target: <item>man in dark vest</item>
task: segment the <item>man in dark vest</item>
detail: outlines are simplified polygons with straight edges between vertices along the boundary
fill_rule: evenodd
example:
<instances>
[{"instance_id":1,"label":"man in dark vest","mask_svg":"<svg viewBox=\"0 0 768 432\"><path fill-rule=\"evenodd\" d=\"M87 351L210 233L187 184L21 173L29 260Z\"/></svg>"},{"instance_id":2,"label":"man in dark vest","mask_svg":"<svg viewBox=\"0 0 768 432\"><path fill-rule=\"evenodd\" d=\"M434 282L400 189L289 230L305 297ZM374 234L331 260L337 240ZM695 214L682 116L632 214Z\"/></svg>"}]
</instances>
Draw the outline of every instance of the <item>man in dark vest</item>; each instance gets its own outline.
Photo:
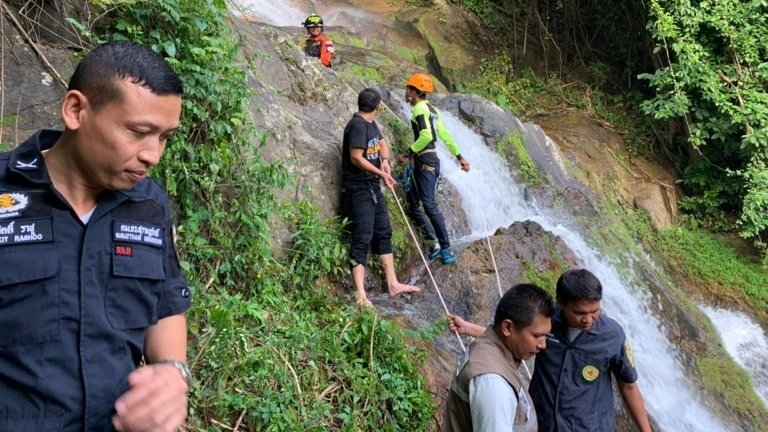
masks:
<instances>
[{"instance_id":1,"label":"man in dark vest","mask_svg":"<svg viewBox=\"0 0 768 432\"><path fill-rule=\"evenodd\" d=\"M521 361L528 359L546 348L546 340L551 329L551 319L555 307L552 298L540 287L530 284L520 284L512 287L504 294L496 309L493 326L486 329L483 335L473 342L458 369L450 388L443 426L443 432L498 432L502 431L529 432L537 431L537 416L529 395L523 384L518 370Z\"/></svg>"}]
</instances>

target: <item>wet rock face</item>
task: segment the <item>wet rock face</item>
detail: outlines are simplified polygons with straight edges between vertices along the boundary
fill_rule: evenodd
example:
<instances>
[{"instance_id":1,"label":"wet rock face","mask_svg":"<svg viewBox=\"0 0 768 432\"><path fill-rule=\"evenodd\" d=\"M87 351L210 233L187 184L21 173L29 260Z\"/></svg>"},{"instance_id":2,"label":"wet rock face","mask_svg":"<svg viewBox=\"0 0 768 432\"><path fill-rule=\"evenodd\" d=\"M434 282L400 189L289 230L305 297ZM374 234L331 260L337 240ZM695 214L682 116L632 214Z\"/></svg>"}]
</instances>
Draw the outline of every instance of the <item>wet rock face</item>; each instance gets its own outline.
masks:
<instances>
[{"instance_id":1,"label":"wet rock face","mask_svg":"<svg viewBox=\"0 0 768 432\"><path fill-rule=\"evenodd\" d=\"M2 37L4 73L2 118L0 122L2 133L0 140L6 147L18 145L40 128L61 128L60 117L58 110L65 88L57 79L54 72L44 66L39 56L31 49L28 41L7 18L3 13L0 18L6 36ZM66 83L74 67L70 51L42 45L37 45L40 52Z\"/></svg>"},{"instance_id":2,"label":"wet rock face","mask_svg":"<svg viewBox=\"0 0 768 432\"><path fill-rule=\"evenodd\" d=\"M674 218L678 214L677 201L683 194L675 184L677 176L672 170L666 169L639 156L628 157L620 134L609 125L597 121L580 112L570 112L538 119L537 123L556 144L562 154L574 168L572 174L582 183L590 189L609 198L616 197L624 207L632 209L641 209L648 213L654 226L658 228L669 228Z\"/></svg>"},{"instance_id":3,"label":"wet rock face","mask_svg":"<svg viewBox=\"0 0 768 432\"><path fill-rule=\"evenodd\" d=\"M486 138L503 138L510 134L522 131L522 124L513 114L493 103L476 95L466 94L450 94L435 101L435 105L455 115L468 124L470 124L477 133Z\"/></svg>"}]
</instances>

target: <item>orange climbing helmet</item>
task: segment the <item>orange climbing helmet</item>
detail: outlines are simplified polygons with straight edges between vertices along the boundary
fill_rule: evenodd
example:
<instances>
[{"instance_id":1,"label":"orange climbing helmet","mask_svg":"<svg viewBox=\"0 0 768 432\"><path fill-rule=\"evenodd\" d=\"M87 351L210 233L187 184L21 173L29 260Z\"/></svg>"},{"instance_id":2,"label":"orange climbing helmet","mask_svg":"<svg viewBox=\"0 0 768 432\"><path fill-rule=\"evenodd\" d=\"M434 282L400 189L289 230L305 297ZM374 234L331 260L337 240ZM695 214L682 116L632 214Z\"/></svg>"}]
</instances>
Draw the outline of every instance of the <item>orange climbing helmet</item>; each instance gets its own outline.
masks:
<instances>
[{"instance_id":1,"label":"orange climbing helmet","mask_svg":"<svg viewBox=\"0 0 768 432\"><path fill-rule=\"evenodd\" d=\"M424 93L432 93L434 90L434 83L432 77L426 74L422 73L414 73L408 80L406 84L407 86L411 86L415 88Z\"/></svg>"}]
</instances>

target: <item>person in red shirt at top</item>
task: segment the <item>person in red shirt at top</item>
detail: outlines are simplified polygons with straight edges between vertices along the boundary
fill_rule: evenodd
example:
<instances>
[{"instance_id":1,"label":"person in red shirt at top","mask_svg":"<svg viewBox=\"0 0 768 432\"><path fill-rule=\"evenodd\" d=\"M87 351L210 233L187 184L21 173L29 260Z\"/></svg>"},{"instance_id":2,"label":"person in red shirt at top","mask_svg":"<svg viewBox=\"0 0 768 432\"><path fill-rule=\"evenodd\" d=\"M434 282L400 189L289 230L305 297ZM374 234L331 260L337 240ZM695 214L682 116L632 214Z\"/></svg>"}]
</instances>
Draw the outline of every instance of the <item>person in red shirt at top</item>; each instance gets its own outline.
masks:
<instances>
[{"instance_id":1,"label":"person in red shirt at top","mask_svg":"<svg viewBox=\"0 0 768 432\"><path fill-rule=\"evenodd\" d=\"M307 30L308 36L304 43L304 51L308 56L317 57L324 66L331 67L331 61L334 54L334 46L332 40L323 34L323 20L318 14L311 14L304 20L303 25Z\"/></svg>"}]
</instances>

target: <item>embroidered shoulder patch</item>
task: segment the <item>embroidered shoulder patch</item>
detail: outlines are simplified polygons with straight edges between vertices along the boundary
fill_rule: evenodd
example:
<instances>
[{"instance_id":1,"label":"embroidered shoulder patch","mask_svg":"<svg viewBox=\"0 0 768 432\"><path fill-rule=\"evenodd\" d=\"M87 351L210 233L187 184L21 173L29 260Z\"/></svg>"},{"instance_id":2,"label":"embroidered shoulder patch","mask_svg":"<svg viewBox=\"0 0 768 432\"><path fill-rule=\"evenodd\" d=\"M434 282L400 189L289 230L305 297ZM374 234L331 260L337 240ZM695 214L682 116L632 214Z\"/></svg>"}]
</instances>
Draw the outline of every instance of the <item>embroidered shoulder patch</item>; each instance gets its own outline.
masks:
<instances>
[{"instance_id":1,"label":"embroidered shoulder patch","mask_svg":"<svg viewBox=\"0 0 768 432\"><path fill-rule=\"evenodd\" d=\"M30 203L29 194L18 192L2 192L0 195L0 219L5 218L15 217L20 215L22 211L28 207Z\"/></svg>"},{"instance_id":2,"label":"embroidered shoulder patch","mask_svg":"<svg viewBox=\"0 0 768 432\"><path fill-rule=\"evenodd\" d=\"M625 339L625 344L624 344L626 355L629 361L631 366L634 368L635 366L633 354L630 344L628 339Z\"/></svg>"}]
</instances>

